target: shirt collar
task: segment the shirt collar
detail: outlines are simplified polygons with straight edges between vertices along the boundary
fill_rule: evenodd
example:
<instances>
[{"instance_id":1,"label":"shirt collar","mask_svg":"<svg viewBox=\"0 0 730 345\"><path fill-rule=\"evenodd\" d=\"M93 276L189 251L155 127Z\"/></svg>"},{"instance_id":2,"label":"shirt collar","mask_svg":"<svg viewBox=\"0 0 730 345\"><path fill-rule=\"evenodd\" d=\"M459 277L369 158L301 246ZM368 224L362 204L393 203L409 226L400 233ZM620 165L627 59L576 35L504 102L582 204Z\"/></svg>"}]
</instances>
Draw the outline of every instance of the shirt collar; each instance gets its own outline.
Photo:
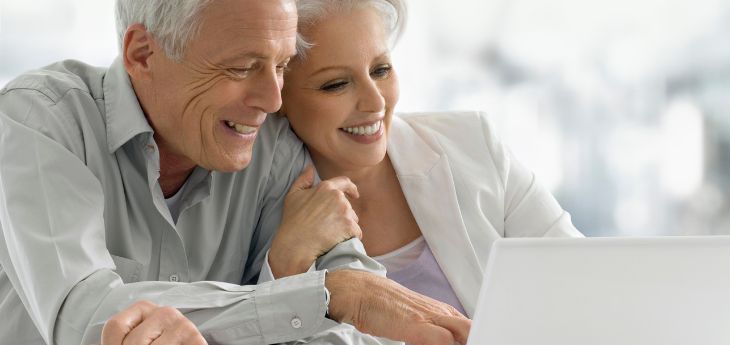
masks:
<instances>
[{"instance_id":1,"label":"shirt collar","mask_svg":"<svg viewBox=\"0 0 730 345\"><path fill-rule=\"evenodd\" d=\"M114 152L127 142L139 134L144 133L153 133L153 130L146 119L135 93L128 75L123 65L122 56L116 58L106 73L103 83L108 148L110 153Z\"/></svg>"}]
</instances>

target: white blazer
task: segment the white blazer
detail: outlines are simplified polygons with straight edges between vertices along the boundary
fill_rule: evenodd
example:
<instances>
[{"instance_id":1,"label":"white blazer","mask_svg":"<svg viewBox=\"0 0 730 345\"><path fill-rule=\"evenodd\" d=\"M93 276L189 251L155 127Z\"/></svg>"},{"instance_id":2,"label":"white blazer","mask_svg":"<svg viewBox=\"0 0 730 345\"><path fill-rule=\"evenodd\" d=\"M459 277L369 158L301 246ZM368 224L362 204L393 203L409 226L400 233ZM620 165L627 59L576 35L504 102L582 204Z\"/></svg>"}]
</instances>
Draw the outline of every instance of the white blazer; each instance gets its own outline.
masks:
<instances>
[{"instance_id":1,"label":"white blazer","mask_svg":"<svg viewBox=\"0 0 730 345\"><path fill-rule=\"evenodd\" d=\"M444 112L440 113L413 113L394 116L388 139L387 150L410 208L431 250L469 317L473 317L483 275L493 242L501 237L534 237L583 236L571 223L569 214L563 210L551 194L536 181L534 174L517 162L496 136L494 128L482 112Z\"/></svg>"}]
</instances>

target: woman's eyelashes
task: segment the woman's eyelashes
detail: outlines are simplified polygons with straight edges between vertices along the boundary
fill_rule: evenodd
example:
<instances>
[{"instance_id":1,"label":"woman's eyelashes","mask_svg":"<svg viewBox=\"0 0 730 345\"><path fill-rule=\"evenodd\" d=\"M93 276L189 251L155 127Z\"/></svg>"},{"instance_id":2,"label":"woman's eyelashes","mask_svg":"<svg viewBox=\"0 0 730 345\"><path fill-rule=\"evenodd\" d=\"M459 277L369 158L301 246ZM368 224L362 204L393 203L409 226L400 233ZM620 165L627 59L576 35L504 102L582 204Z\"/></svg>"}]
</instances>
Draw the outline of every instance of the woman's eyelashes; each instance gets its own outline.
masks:
<instances>
[{"instance_id":1,"label":"woman's eyelashes","mask_svg":"<svg viewBox=\"0 0 730 345\"><path fill-rule=\"evenodd\" d=\"M331 92L338 91L344 88L349 82L344 80L333 80L335 81L330 81L324 84L320 87L320 90L327 92Z\"/></svg>"},{"instance_id":2,"label":"woman's eyelashes","mask_svg":"<svg viewBox=\"0 0 730 345\"><path fill-rule=\"evenodd\" d=\"M371 73L371 76L375 79L380 79L387 78L390 74L392 70L392 66L388 64L378 65Z\"/></svg>"},{"instance_id":3,"label":"woman's eyelashes","mask_svg":"<svg viewBox=\"0 0 730 345\"><path fill-rule=\"evenodd\" d=\"M332 92L339 91L343 89L351 83L349 80L341 79L335 79L322 84L319 89L326 92ZM370 77L374 80L378 80L387 78L391 74L392 70L392 66L388 64L384 64L376 67L370 72Z\"/></svg>"},{"instance_id":4,"label":"woman's eyelashes","mask_svg":"<svg viewBox=\"0 0 730 345\"><path fill-rule=\"evenodd\" d=\"M290 59L286 59L286 60L280 63L276 66L277 74L282 75L288 71L289 70L289 66L288 65L290 61Z\"/></svg>"}]
</instances>

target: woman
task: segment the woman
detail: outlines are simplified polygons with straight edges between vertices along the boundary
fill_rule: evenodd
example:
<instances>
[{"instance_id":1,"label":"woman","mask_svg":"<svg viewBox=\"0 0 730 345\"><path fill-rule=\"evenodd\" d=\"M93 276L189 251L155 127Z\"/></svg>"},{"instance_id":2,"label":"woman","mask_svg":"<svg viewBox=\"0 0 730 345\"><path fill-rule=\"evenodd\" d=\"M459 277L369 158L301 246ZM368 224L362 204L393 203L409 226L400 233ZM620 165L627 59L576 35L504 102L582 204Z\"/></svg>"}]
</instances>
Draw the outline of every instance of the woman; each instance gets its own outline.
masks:
<instances>
[{"instance_id":1,"label":"woman","mask_svg":"<svg viewBox=\"0 0 730 345\"><path fill-rule=\"evenodd\" d=\"M392 115L398 99L398 80L389 54L390 44L399 34L404 16L402 0L299 0L299 54L289 65L282 94L283 104L280 114L288 118L293 129L308 147L319 177L323 180L344 175L357 185L359 197L350 201L358 219L366 252L388 268L388 277L413 290L452 305L469 317L473 315L485 265L493 242L502 237L581 236L571 223L569 216L543 187L536 183L534 175L517 162L498 140L488 119L481 112L433 113ZM318 236L314 234L279 233L273 241L269 259L270 267L298 267L305 272L312 262L299 262L297 257L284 254L282 248L293 248L298 236ZM326 247L307 249L316 252Z\"/></svg>"}]
</instances>

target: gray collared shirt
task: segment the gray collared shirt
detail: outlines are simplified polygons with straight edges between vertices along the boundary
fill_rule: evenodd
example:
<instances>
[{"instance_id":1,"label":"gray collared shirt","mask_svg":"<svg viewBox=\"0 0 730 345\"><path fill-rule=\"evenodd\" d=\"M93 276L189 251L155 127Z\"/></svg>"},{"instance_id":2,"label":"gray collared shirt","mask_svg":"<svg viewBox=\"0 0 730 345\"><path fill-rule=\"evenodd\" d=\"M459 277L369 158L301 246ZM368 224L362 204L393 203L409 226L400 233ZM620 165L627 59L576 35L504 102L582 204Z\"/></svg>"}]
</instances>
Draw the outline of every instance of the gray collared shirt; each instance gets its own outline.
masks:
<instances>
[{"instance_id":1,"label":"gray collared shirt","mask_svg":"<svg viewBox=\"0 0 730 345\"><path fill-rule=\"evenodd\" d=\"M109 69L94 68L76 61L66 61L23 75L0 90L0 310L0 341L4 344L87 344L99 341L101 328L106 319L140 298L178 308L196 324L210 343L253 344L285 342L310 336L333 324L325 322L326 305L323 270L256 285L238 285L255 283L273 233L277 230L287 189L306 164L306 152L283 118L270 117L261 128L253 150L253 160L245 170L233 174L196 169L182 192L179 219L173 222L159 185L159 159L152 129L146 120L119 58Z\"/></svg>"}]
</instances>

